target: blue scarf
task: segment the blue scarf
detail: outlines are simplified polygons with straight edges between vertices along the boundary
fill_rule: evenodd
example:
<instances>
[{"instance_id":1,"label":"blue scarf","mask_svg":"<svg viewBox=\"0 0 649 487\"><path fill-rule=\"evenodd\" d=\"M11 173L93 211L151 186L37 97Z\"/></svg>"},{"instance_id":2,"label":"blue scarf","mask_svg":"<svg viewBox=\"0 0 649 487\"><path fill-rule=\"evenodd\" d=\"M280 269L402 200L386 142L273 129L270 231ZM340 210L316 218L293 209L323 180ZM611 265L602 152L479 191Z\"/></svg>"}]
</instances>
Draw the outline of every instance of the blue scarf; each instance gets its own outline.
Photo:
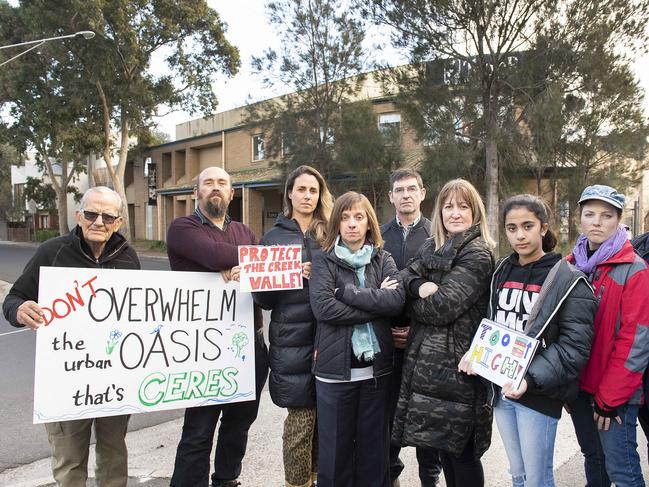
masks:
<instances>
[{"instance_id":1,"label":"blue scarf","mask_svg":"<svg viewBox=\"0 0 649 487\"><path fill-rule=\"evenodd\" d=\"M621 225L614 235L601 244L599 248L588 259L588 239L581 233L572 252L574 258L575 267L590 277L596 269L596 266L604 262L620 251L623 246L628 239L626 231Z\"/></svg>"},{"instance_id":2,"label":"blue scarf","mask_svg":"<svg viewBox=\"0 0 649 487\"><path fill-rule=\"evenodd\" d=\"M354 325L352 336L352 349L354 354L359 361L364 360L368 362L372 362L375 355L380 352L380 347L371 322L363 324ZM365 268L371 260L374 249L372 245L365 245L354 253L340 242L340 237L338 237L334 249L335 255L354 269L359 280L361 289L365 287Z\"/></svg>"}]
</instances>

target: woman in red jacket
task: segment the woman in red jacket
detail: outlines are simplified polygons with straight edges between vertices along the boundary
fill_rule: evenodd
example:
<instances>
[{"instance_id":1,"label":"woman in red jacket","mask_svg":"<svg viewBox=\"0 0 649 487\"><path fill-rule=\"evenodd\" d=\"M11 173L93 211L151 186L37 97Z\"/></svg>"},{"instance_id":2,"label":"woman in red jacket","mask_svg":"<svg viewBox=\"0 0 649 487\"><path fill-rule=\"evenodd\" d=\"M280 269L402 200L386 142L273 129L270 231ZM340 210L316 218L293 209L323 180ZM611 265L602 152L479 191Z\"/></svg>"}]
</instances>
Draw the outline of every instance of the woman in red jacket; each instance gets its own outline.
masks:
<instances>
[{"instance_id":1,"label":"woman in red jacket","mask_svg":"<svg viewBox=\"0 0 649 487\"><path fill-rule=\"evenodd\" d=\"M636 440L636 423L639 406L643 403L642 379L649 357L649 270L644 260L635 253L624 229L620 224L625 198L610 186L594 185L584 190L579 201L580 211L581 233L570 257L576 267L587 275L593 287L599 305L594 324L594 338L589 361L581 372L579 397L571 406L571 415L579 444L584 455L588 487L610 486L613 481L617 487L644 486Z\"/></svg>"}]
</instances>

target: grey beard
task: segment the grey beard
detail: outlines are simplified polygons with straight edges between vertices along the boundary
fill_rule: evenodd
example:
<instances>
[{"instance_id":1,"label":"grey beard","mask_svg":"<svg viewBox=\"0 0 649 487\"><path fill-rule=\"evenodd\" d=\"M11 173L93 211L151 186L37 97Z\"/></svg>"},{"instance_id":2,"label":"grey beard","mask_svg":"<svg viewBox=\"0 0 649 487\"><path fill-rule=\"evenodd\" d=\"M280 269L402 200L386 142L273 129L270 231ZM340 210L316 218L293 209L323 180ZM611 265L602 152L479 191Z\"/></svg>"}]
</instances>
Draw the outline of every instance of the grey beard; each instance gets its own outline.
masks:
<instances>
[{"instance_id":1,"label":"grey beard","mask_svg":"<svg viewBox=\"0 0 649 487\"><path fill-rule=\"evenodd\" d=\"M220 218L224 216L226 210L226 206L221 198L220 202L215 205L209 200L206 201L205 207L206 211L210 217L215 218Z\"/></svg>"}]
</instances>

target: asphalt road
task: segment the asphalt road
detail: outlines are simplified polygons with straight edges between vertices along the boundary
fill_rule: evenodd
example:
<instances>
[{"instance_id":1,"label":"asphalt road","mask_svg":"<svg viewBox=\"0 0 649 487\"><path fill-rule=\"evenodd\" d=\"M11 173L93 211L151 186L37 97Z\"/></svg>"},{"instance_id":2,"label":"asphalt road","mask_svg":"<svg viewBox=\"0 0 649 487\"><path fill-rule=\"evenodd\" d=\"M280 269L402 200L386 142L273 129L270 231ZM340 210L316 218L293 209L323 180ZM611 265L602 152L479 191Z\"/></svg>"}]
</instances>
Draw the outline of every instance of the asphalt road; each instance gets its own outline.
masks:
<instances>
[{"instance_id":1,"label":"asphalt road","mask_svg":"<svg viewBox=\"0 0 649 487\"><path fill-rule=\"evenodd\" d=\"M35 341L35 334L29 331L12 327L1 315L0 317L0 408L0 472L6 469L29 463L49 456L50 450L43 425L32 425L33 388ZM12 282L21 274L26 264L35 251L35 247L30 245L19 245L0 242L0 280ZM182 410L145 414L131 417L130 430L135 430L151 426L177 418L182 415ZM169 270L168 260L158 257L140 256L142 268L152 270Z\"/></svg>"}]
</instances>

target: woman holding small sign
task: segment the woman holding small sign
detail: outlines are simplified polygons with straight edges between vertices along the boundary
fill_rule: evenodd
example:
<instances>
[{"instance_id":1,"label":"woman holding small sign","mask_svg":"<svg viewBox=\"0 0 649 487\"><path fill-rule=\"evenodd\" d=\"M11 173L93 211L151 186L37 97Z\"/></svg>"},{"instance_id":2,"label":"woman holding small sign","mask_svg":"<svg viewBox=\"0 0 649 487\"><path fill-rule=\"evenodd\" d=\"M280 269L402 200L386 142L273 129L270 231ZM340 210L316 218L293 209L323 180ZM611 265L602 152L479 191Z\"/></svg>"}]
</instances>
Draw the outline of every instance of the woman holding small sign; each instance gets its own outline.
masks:
<instances>
[{"instance_id":1,"label":"woman holding small sign","mask_svg":"<svg viewBox=\"0 0 649 487\"><path fill-rule=\"evenodd\" d=\"M502 389L492 384L496 398L495 417L508 458L513 487L554 487L553 468L553 453L557 426L564 403L574 400L577 395L579 373L588 358L593 335L592 325L596 308L596 301L585 276L553 250L558 242L550 227L551 213L547 204L535 195L522 194L508 199L503 206L502 215L506 235L513 252L498 263L491 282L491 295L488 317L499 325L541 341L518 388L513 390L512 383L506 383ZM466 361L459 365L462 370L473 373ZM524 344L525 336L515 340Z\"/></svg>"},{"instance_id":2,"label":"woman holding small sign","mask_svg":"<svg viewBox=\"0 0 649 487\"><path fill-rule=\"evenodd\" d=\"M492 415L487 400L487 389L480 379L459 372L456 365L468 350L479 323L486 313L489 282L493 268L492 241L488 233L484 205L476 189L468 181L457 179L445 184L438 195L432 217L433 237L426 241L415 258L401 273L408 296L412 299L407 306L412 322L403 369L403 378L393 428L393 440L401 445L439 450L447 487L479 487L485 484L480 458L490 445Z\"/></svg>"},{"instance_id":3,"label":"woman holding small sign","mask_svg":"<svg viewBox=\"0 0 649 487\"><path fill-rule=\"evenodd\" d=\"M627 237L626 228L620 224L626 198L613 188L605 185L593 185L584 189L579 201L581 233L569 259L588 276L597 297L598 307L594 322L594 336L590 357L580 376L580 394L571 405L571 416L579 443L585 458L586 477L589 486L608 486L612 483L619 487L644 486L636 440L636 420L639 408L643 401L643 375L649 359L649 270L643 259L637 255Z\"/></svg>"},{"instance_id":4,"label":"woman holding small sign","mask_svg":"<svg viewBox=\"0 0 649 487\"><path fill-rule=\"evenodd\" d=\"M318 487L389 487L388 471L388 398L394 348L389 317L401 314L405 298L403 287L396 279L397 267L389 253L382 249L383 242L375 212L366 197L356 192L347 192L336 200L321 253L314 258L310 290L311 305L318 322L313 360L313 371L316 377L319 447Z\"/></svg>"},{"instance_id":5,"label":"woman holding small sign","mask_svg":"<svg viewBox=\"0 0 649 487\"><path fill-rule=\"evenodd\" d=\"M269 358L270 366L269 387L272 400L277 406L287 408L288 413L284 423L283 452L285 483L287 487L310 487L315 480L317 469L317 437L315 383L311 370L315 329L315 319L311 310L309 296L309 280L313 255L319 252L333 204L333 199L321 174L314 168L304 165L291 172L286 181L284 193L284 213L278 217L274 227L261 238L261 245L302 245L303 289L252 293L255 303L266 310L272 310L269 331Z\"/></svg>"}]
</instances>

